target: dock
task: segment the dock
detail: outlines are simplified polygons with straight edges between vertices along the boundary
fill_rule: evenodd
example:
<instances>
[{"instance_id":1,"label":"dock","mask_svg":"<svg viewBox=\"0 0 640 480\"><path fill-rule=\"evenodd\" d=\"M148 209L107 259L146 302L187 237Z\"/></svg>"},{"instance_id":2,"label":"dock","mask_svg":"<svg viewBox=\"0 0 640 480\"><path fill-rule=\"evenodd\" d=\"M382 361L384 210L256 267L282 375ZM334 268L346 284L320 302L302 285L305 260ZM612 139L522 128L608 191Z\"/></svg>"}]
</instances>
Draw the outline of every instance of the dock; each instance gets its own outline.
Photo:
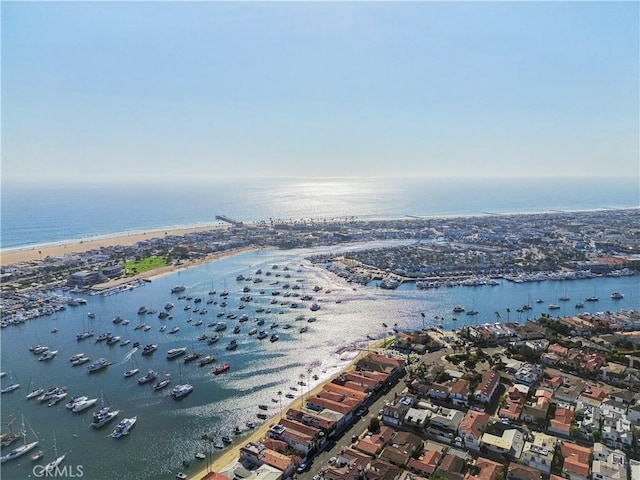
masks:
<instances>
[{"instance_id":1,"label":"dock","mask_svg":"<svg viewBox=\"0 0 640 480\"><path fill-rule=\"evenodd\" d=\"M241 226L244 224L240 221L238 221L226 216L227 215L216 215L216 219L230 224L236 226Z\"/></svg>"}]
</instances>

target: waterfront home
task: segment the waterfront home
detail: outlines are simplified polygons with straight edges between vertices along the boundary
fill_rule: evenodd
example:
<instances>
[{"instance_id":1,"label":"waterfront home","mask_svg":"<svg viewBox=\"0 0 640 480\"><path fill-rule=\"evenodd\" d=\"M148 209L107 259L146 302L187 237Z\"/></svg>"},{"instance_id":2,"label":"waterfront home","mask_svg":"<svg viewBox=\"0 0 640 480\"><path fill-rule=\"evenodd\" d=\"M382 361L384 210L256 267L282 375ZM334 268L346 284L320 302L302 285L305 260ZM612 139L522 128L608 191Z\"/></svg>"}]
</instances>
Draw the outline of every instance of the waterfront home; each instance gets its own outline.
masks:
<instances>
[{"instance_id":1,"label":"waterfront home","mask_svg":"<svg viewBox=\"0 0 640 480\"><path fill-rule=\"evenodd\" d=\"M303 456L305 456L314 448L315 444L313 435L310 435L303 432L290 429L280 424L272 426L268 431L266 435L270 438L281 441L286 443L289 448L299 453Z\"/></svg>"},{"instance_id":2,"label":"waterfront home","mask_svg":"<svg viewBox=\"0 0 640 480\"><path fill-rule=\"evenodd\" d=\"M371 352L370 352L359 360L356 365L356 370L365 370L385 373L389 375L389 381L393 382L401 377L404 372L405 362L403 359L396 358Z\"/></svg>"},{"instance_id":3,"label":"waterfront home","mask_svg":"<svg viewBox=\"0 0 640 480\"><path fill-rule=\"evenodd\" d=\"M285 478L289 477L294 473L295 465L291 457L270 449L259 443L249 442L240 449L240 457L241 462L245 462L257 468L263 465L268 465L282 472Z\"/></svg>"}]
</instances>

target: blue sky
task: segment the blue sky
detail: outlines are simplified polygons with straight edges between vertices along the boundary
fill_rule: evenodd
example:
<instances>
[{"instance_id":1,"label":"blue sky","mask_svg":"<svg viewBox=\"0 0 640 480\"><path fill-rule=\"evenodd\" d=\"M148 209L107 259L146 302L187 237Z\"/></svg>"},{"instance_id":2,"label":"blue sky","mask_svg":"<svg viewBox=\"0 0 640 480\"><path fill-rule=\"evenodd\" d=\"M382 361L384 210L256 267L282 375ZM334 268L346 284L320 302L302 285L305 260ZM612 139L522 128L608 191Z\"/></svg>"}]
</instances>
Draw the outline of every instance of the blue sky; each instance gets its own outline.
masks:
<instances>
[{"instance_id":1,"label":"blue sky","mask_svg":"<svg viewBox=\"0 0 640 480\"><path fill-rule=\"evenodd\" d=\"M101 178L203 176L425 176L610 175L639 176L639 4L635 2L455 2L365 2L345 3L323 2L134 2L2 2L2 179Z\"/></svg>"}]
</instances>

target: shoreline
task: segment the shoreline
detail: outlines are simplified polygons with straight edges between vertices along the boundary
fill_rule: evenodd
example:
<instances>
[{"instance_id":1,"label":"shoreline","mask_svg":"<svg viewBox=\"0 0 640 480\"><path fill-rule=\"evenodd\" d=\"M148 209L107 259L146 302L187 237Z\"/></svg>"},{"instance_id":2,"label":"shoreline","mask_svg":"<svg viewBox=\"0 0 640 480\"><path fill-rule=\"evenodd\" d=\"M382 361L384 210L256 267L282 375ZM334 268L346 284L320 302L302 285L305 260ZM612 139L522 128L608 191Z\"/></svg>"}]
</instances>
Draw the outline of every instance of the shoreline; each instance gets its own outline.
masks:
<instances>
[{"instance_id":1,"label":"shoreline","mask_svg":"<svg viewBox=\"0 0 640 480\"><path fill-rule=\"evenodd\" d=\"M47 257L62 257L68 254L84 253L90 250L116 246L131 246L141 241L161 238L163 235L182 236L192 233L206 232L227 227L223 224L212 224L199 226L167 228L117 234L110 236L93 237L85 239L64 241L50 244L5 250L0 250L0 265L5 266L19 263L39 261Z\"/></svg>"},{"instance_id":2,"label":"shoreline","mask_svg":"<svg viewBox=\"0 0 640 480\"><path fill-rule=\"evenodd\" d=\"M227 451L221 453L219 457L213 459L208 466L206 464L187 477L197 480L204 480L219 472L232 463L238 460L240 456L240 450L248 443L252 442L256 443L260 440L265 437L269 429L278 423L280 419L284 417L288 409L302 406L303 398L312 396L321 391L325 384L329 383L335 378L354 366L358 360L368 353L373 349L377 349L384 345L386 339L378 339L369 343L366 349L359 352L352 360L347 363L340 370L318 384L307 393L292 400L288 404L284 405L281 412L274 416L269 418L265 423L257 427L253 432L233 443Z\"/></svg>"},{"instance_id":3,"label":"shoreline","mask_svg":"<svg viewBox=\"0 0 640 480\"><path fill-rule=\"evenodd\" d=\"M5 266L16 263L38 261L48 256L59 257L73 253L82 253L95 248L120 246L130 246L140 241L160 238L164 234L181 236L191 233L211 231L217 229L230 227L225 223L221 221L215 223L196 224L187 226L172 226L152 228L145 230L137 230L94 236L78 239L71 239L16 247L0 248L0 265ZM636 210L637 206L630 207L571 209L558 211L554 210L503 212L455 213L450 214L412 215L384 217L354 217L355 221L363 222L376 221L401 221L443 219L453 219L496 216L523 216L568 213L586 213L607 210ZM248 226L259 224L263 220L243 222ZM322 221L322 216L315 220ZM278 223L289 223L284 221Z\"/></svg>"}]
</instances>

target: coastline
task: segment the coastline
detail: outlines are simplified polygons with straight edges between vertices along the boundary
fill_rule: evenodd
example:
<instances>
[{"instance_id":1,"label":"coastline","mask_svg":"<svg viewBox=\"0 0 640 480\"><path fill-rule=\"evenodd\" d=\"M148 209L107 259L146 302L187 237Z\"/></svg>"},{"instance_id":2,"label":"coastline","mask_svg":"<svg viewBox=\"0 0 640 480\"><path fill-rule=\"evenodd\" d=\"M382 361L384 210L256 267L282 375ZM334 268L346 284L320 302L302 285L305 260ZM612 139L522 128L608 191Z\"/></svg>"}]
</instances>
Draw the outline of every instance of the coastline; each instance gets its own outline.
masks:
<instances>
[{"instance_id":1,"label":"coastline","mask_svg":"<svg viewBox=\"0 0 640 480\"><path fill-rule=\"evenodd\" d=\"M113 236L97 237L80 240L37 246L6 250L0 250L0 265L4 266L19 263L38 261L47 257L61 257L68 254L82 253L95 249L120 245L125 246L131 246L141 241L160 238L166 235L182 236L192 233L204 232L227 227L223 224L212 224L210 225L164 229L125 233Z\"/></svg>"},{"instance_id":2,"label":"coastline","mask_svg":"<svg viewBox=\"0 0 640 480\"><path fill-rule=\"evenodd\" d=\"M298 408L302 406L304 396L308 397L316 394L321 391L325 384L329 383L335 378L351 368L365 355L369 353L372 349L376 349L384 345L385 339L379 339L373 341L340 370L325 380L319 383L305 395L294 399L289 403L283 406L282 411L258 427L249 435L240 439L218 457L212 460L208 466L204 465L194 473L187 476L199 480L204 480L211 477L239 459L241 448L251 442L257 442L266 436L267 432L272 426L276 425L289 408Z\"/></svg>"}]
</instances>

